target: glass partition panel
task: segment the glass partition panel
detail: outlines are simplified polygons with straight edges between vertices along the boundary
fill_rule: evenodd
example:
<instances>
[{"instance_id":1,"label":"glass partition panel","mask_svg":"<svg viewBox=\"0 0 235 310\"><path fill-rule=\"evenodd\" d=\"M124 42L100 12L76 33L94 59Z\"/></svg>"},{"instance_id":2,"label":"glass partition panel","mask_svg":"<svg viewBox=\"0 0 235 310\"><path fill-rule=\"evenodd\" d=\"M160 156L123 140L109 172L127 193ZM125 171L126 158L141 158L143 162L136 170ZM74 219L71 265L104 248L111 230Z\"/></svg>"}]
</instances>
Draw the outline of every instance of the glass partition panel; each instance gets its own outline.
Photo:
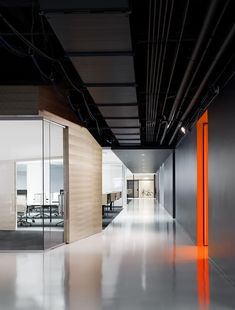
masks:
<instances>
[{"instance_id":1,"label":"glass partition panel","mask_svg":"<svg viewBox=\"0 0 235 310\"><path fill-rule=\"evenodd\" d=\"M54 123L49 122L45 120L44 123L44 202L43 206L44 216L44 245L45 249L53 247L63 243L64 241L64 212L65 208L64 201L64 169L63 140L64 128Z\"/></svg>"},{"instance_id":2,"label":"glass partition panel","mask_svg":"<svg viewBox=\"0 0 235 310\"><path fill-rule=\"evenodd\" d=\"M43 217L41 208L43 193L43 169L42 134L42 120L0 120L0 139L1 143L0 156L0 250L41 250L44 248L43 237Z\"/></svg>"}]
</instances>

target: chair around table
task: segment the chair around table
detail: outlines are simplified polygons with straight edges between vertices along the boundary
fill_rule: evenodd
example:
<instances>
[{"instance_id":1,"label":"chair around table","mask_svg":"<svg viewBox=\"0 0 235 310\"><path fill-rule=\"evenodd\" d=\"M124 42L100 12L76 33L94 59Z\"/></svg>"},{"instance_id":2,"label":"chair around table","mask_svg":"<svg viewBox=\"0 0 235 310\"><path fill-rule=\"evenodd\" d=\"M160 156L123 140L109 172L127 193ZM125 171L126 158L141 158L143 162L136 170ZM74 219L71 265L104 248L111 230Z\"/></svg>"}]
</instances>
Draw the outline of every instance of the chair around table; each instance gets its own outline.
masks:
<instances>
[{"instance_id":1,"label":"chair around table","mask_svg":"<svg viewBox=\"0 0 235 310\"><path fill-rule=\"evenodd\" d=\"M31 226L32 224L27 221L27 197L24 195L17 195L16 200L17 218L17 224L21 225L19 226L27 225Z\"/></svg>"}]
</instances>

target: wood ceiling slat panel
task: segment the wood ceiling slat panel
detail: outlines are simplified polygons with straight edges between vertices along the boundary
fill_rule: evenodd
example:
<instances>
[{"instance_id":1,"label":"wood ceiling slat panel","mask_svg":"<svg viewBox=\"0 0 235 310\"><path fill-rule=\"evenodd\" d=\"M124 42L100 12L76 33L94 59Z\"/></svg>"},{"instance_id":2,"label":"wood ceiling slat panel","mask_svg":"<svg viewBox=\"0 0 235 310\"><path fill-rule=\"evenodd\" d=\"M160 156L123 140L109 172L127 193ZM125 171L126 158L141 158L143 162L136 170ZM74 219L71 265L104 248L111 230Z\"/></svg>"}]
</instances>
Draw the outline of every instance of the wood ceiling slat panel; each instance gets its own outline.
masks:
<instances>
[{"instance_id":1,"label":"wood ceiling slat panel","mask_svg":"<svg viewBox=\"0 0 235 310\"><path fill-rule=\"evenodd\" d=\"M135 83L134 69L133 58L132 56L93 56L91 57L71 57L72 62L79 73L84 83Z\"/></svg>"},{"instance_id":2,"label":"wood ceiling slat panel","mask_svg":"<svg viewBox=\"0 0 235 310\"><path fill-rule=\"evenodd\" d=\"M138 117L138 106L122 106L120 107L116 106L112 107L108 106L107 107L103 106L101 107L99 107L99 109L104 117L104 118L109 117Z\"/></svg>"},{"instance_id":3,"label":"wood ceiling slat panel","mask_svg":"<svg viewBox=\"0 0 235 310\"><path fill-rule=\"evenodd\" d=\"M140 133L140 129L138 128L112 128L112 132L115 134L124 134L122 133L137 134L135 133L139 134Z\"/></svg>"},{"instance_id":4,"label":"wood ceiling slat panel","mask_svg":"<svg viewBox=\"0 0 235 310\"><path fill-rule=\"evenodd\" d=\"M114 9L118 8L127 9L129 8L129 1L127 0L102 0L96 1L98 0L69 0L63 1L53 0L47 1L49 0L40 0L40 5L43 10L73 10L100 9ZM28 1L24 0L24 3L29 3L29 5L32 5L31 1L29 0Z\"/></svg>"},{"instance_id":5,"label":"wood ceiling slat panel","mask_svg":"<svg viewBox=\"0 0 235 310\"><path fill-rule=\"evenodd\" d=\"M136 91L135 87L88 87L88 90L96 103L130 103L128 102L133 103L137 102Z\"/></svg>"},{"instance_id":6,"label":"wood ceiling slat panel","mask_svg":"<svg viewBox=\"0 0 235 310\"><path fill-rule=\"evenodd\" d=\"M140 139L140 135L138 134L135 135L131 134L133 135L129 135L123 134L125 135L116 134L115 136L118 140L125 139Z\"/></svg>"},{"instance_id":7,"label":"wood ceiling slat panel","mask_svg":"<svg viewBox=\"0 0 235 310\"><path fill-rule=\"evenodd\" d=\"M140 144L140 140L119 140L120 145L125 144L132 144L130 145L135 144Z\"/></svg>"},{"instance_id":8,"label":"wood ceiling slat panel","mask_svg":"<svg viewBox=\"0 0 235 310\"><path fill-rule=\"evenodd\" d=\"M113 127L138 127L139 125L139 120L137 119L106 119L107 124L112 128Z\"/></svg>"},{"instance_id":9,"label":"wood ceiling slat panel","mask_svg":"<svg viewBox=\"0 0 235 310\"><path fill-rule=\"evenodd\" d=\"M48 14L48 19L66 52L97 51L132 51L131 41L129 19L128 15L122 14L52 14Z\"/></svg>"}]
</instances>

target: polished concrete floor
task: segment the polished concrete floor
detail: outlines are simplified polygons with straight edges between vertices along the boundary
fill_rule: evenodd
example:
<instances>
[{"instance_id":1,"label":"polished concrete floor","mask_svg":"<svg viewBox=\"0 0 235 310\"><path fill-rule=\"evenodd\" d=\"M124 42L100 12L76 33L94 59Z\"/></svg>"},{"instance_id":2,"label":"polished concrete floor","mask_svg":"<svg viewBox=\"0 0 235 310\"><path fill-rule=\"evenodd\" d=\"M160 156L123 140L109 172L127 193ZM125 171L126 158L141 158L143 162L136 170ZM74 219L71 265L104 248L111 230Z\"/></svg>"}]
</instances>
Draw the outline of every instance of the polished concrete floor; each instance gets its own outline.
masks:
<instances>
[{"instance_id":1,"label":"polished concrete floor","mask_svg":"<svg viewBox=\"0 0 235 310\"><path fill-rule=\"evenodd\" d=\"M47 310L60 310L64 309L83 310L133 310L172 309L176 310L205 309L211 310L235 309L235 290L219 272L209 263L204 252L196 248L181 227L173 221L166 211L155 204L154 199L136 199L127 206L103 232L78 242L43 253L0 253L0 310L22 309Z\"/></svg>"}]
</instances>

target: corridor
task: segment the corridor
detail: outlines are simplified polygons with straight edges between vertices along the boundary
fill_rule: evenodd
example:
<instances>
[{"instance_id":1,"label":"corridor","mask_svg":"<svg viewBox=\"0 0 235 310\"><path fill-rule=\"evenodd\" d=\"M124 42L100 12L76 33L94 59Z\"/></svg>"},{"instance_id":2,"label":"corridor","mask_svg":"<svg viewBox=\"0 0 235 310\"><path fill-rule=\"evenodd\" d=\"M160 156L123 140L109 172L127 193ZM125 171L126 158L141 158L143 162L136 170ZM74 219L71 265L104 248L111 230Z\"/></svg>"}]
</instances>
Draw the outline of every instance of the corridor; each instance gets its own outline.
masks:
<instances>
[{"instance_id":1,"label":"corridor","mask_svg":"<svg viewBox=\"0 0 235 310\"><path fill-rule=\"evenodd\" d=\"M212 310L235 309L235 290L232 286L215 268L206 258L206 254L198 251L180 225L174 222L165 210L156 204L154 199L149 198L145 199L134 199L130 203L103 232L80 241L45 252L19 253L0 253L1 270L0 303L0 309L7 310L20 309L49 310L81 310L133 310L172 309L176 310L205 309Z\"/></svg>"}]
</instances>

